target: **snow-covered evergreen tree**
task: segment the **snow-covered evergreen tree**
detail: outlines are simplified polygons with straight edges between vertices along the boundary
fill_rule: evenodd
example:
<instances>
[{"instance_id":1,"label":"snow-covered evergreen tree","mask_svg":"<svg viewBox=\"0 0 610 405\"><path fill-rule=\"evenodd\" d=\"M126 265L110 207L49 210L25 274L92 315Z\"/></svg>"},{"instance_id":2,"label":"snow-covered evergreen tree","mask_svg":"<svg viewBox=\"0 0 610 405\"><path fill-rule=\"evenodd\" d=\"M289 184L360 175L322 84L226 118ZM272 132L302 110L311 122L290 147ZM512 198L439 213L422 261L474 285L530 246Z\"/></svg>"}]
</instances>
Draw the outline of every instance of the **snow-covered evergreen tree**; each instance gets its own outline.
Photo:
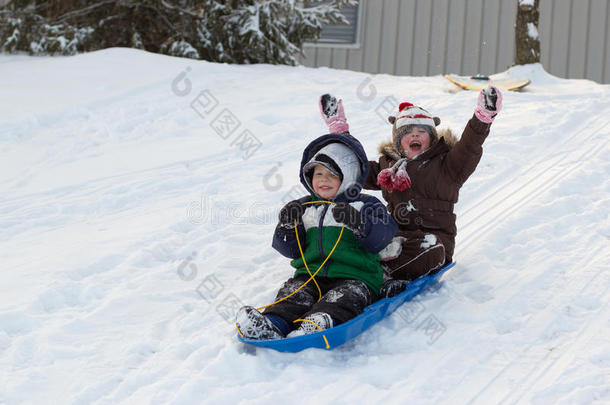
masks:
<instances>
[{"instance_id":1,"label":"snow-covered evergreen tree","mask_svg":"<svg viewBox=\"0 0 610 405\"><path fill-rule=\"evenodd\" d=\"M5 0L0 10L0 52L27 52L31 54L72 54L115 46L132 47L177 56L231 63L256 63L295 64L304 42L318 40L323 25L347 23L340 11L344 6L356 4L358 0L334 0L322 2L287 0L99 0L94 2L83 0Z\"/></svg>"}]
</instances>

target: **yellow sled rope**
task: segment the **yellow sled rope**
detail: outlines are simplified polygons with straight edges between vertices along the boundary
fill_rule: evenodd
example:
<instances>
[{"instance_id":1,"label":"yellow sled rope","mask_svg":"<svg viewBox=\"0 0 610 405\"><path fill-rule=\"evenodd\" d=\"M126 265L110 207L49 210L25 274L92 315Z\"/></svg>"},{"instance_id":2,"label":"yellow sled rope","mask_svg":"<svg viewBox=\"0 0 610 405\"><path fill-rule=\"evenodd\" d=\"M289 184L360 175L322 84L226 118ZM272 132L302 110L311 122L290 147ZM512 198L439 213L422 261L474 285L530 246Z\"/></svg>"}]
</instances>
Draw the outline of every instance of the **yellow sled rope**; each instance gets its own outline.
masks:
<instances>
[{"instance_id":1,"label":"yellow sled rope","mask_svg":"<svg viewBox=\"0 0 610 405\"><path fill-rule=\"evenodd\" d=\"M295 233L301 257L310 277L304 284L290 294L270 304L256 308L258 311L272 306L292 296L306 286L309 282L313 280L318 290L319 294L318 302L322 297L321 290L315 278L318 272L322 269L324 265L330 258L341 239L345 226L343 225L337 240L334 245L329 254L314 273L312 274L306 262L300 241L297 228L297 221L294 219ZM321 200L317 201L306 202L302 205L318 203L326 203L336 205L336 203L330 201ZM293 323L306 321L314 324L322 332L322 328L317 324L311 320L301 319L296 319ZM235 323L237 331L242 338L244 337L236 323ZM329 349L330 347L326 338L326 336L322 335L326 343L326 348Z\"/></svg>"}]
</instances>

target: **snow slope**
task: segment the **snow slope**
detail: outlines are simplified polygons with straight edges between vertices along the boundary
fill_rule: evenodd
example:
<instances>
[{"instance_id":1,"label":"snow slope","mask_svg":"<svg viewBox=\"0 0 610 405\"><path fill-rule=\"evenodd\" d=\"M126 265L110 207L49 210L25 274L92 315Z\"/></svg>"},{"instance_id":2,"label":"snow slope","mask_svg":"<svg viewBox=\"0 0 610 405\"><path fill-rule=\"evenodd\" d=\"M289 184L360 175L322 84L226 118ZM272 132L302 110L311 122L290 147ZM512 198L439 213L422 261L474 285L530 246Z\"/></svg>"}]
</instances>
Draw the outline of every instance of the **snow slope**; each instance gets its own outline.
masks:
<instances>
[{"instance_id":1,"label":"snow slope","mask_svg":"<svg viewBox=\"0 0 610 405\"><path fill-rule=\"evenodd\" d=\"M329 91L343 98L353 134L361 139L370 158L375 158L377 144L391 135L386 112L400 101L411 101L428 108L459 134L472 114L477 93L460 91L443 78L374 75L321 68L225 65L162 56L129 49L111 49L72 57L0 56L0 337L0 404L201 404L332 403L575 404L610 403L610 246L610 86L583 80L563 80L547 74L538 64L513 68L499 76L530 77L533 83L520 93L504 93L504 109L491 130L479 168L463 188L458 206L457 266L445 276L443 283L346 345L332 351L310 350L296 354L250 350L237 342L230 312L242 304L269 304L281 282L292 274L287 261L269 247L278 209L300 193L297 168L304 145L325 131L316 106L318 95Z\"/></svg>"}]
</instances>

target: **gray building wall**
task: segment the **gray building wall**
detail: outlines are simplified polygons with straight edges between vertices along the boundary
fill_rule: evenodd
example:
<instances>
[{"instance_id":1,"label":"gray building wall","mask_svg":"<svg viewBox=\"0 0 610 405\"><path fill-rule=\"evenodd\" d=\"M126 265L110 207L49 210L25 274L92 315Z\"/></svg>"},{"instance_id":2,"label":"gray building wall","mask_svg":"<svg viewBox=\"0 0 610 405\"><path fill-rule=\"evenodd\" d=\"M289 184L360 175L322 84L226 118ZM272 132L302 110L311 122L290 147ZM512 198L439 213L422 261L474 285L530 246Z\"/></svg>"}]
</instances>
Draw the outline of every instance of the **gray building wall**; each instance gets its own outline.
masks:
<instances>
[{"instance_id":1,"label":"gray building wall","mask_svg":"<svg viewBox=\"0 0 610 405\"><path fill-rule=\"evenodd\" d=\"M397 75L424 76L452 73L467 75L480 74L488 75L506 70L514 64L515 40L514 26L516 19L518 0L360 0L359 41L352 45L306 45L301 63L306 66L315 67L324 66L373 73L384 73ZM610 84L610 0L540 0L540 21L541 63L550 74L565 78L583 78Z\"/></svg>"}]
</instances>

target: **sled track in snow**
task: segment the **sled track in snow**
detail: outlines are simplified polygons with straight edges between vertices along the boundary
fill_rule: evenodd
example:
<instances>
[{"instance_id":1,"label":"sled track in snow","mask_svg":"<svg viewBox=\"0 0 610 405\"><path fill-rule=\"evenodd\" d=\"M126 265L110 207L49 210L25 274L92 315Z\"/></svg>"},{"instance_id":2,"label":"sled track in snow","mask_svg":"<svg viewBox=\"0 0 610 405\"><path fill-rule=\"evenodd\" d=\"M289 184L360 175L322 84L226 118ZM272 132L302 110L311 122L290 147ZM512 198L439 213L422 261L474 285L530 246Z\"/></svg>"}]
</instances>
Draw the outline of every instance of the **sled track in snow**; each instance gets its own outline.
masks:
<instances>
[{"instance_id":1,"label":"sled track in snow","mask_svg":"<svg viewBox=\"0 0 610 405\"><path fill-rule=\"evenodd\" d=\"M556 367L556 365L567 363L574 358L578 348L584 347L592 337L596 336L601 324L595 319L607 319L607 315L602 316L602 312L607 314L610 309L607 298L597 310L583 318L581 324L585 325L575 332L569 333L567 337L558 342L548 341L556 346L552 349L547 349L543 352L530 353L531 349L537 347L535 343L527 346L518 356L503 367L497 374L492 377L482 389L466 403L470 404L486 404L490 403L505 404L516 404L545 379L551 379L556 380L565 367ZM599 252L605 250L603 245L573 266L575 268L595 267L600 269L594 271L592 277L580 277L581 273L577 272L568 280L573 287L570 291L578 291L569 296L570 302L584 295L589 296L591 288L599 285L597 279L606 271L603 259L596 259ZM566 301L566 297L562 295L553 295L545 309L537 312L529 318L521 328L536 331L532 335L538 338L542 337L549 327L560 324L561 313L554 316L562 302ZM610 292L609 286L604 291L595 295L603 300ZM528 366L523 366L523 359L530 359ZM524 368L528 371L524 376L523 372Z\"/></svg>"},{"instance_id":2,"label":"sled track in snow","mask_svg":"<svg viewBox=\"0 0 610 405\"><path fill-rule=\"evenodd\" d=\"M554 383L560 376L561 372L565 370L569 365L570 361L576 357L577 353L585 351L588 344L592 337L596 335L601 327L599 322L593 322L588 323L574 338L572 343L567 342L561 347L549 352L549 355L544 357L531 373L526 376L517 384L520 388L510 393L501 400L500 404L516 404L527 394L532 392L535 387L546 380ZM610 308L607 304L598 310L590 319L608 319L610 316ZM606 295L610 290L608 288L605 293ZM542 368L539 373L534 372Z\"/></svg>"},{"instance_id":3,"label":"sled track in snow","mask_svg":"<svg viewBox=\"0 0 610 405\"><path fill-rule=\"evenodd\" d=\"M604 132L609 129L608 120L598 120L583 126L579 133L589 133L586 137L578 140L584 147L572 153L566 146L572 139L568 138L557 144L547 153L500 184L473 203L462 216L466 216L467 220L460 233L463 237L458 245L468 246L490 233L498 223L507 220L520 209L546 192L557 184L565 174L577 169L585 158L594 157L606 150ZM552 350L542 352L530 353L536 345L530 345L516 358L504 366L500 372L493 376L483 388L466 403L470 404L487 403L515 404L546 380L555 381L565 368L557 365L570 363L578 349L585 346L601 327L595 320L609 310L607 299L592 313L587 315L580 330L571 333ZM596 280L604 273L603 260L597 258L604 248L595 249L573 268L599 267L591 277L579 278L574 276L569 279L577 293L569 297L571 300L584 294L596 284ZM558 324L562 313L554 316L565 296L551 296L549 305L543 310L532 315L522 327L536 330L535 336L540 337L550 326ZM503 287L513 285L517 276L513 276ZM483 218L482 226L475 227L479 216ZM606 289L603 293L598 295L602 299L608 294L610 289ZM517 192L522 194L518 199L510 198ZM514 294L504 300L509 301L519 294ZM524 368L522 359L530 359ZM527 374L523 376L523 368L527 369ZM478 209L485 203L487 208Z\"/></svg>"},{"instance_id":4,"label":"sled track in snow","mask_svg":"<svg viewBox=\"0 0 610 405\"><path fill-rule=\"evenodd\" d=\"M582 162L582 158L588 155L594 157L602 151L606 142L603 137L594 138L601 132L609 128L607 120L598 125L601 120L597 120L589 123L579 130L589 134L583 139L579 140L585 147L575 153L571 153L565 145L572 141L570 137L557 144L547 153L521 170L515 175L506 180L472 204L464 212L459 214L459 218L465 218L463 225L459 225L458 232L459 240L456 247L456 257L460 256L461 246L467 246L479 240L488 233L499 223L507 219L530 201L539 196L554 186L559 178L574 169ZM486 218L482 226L473 227L480 217ZM521 197L517 199L510 198L517 193L523 193ZM593 126L593 131L586 132Z\"/></svg>"}]
</instances>

